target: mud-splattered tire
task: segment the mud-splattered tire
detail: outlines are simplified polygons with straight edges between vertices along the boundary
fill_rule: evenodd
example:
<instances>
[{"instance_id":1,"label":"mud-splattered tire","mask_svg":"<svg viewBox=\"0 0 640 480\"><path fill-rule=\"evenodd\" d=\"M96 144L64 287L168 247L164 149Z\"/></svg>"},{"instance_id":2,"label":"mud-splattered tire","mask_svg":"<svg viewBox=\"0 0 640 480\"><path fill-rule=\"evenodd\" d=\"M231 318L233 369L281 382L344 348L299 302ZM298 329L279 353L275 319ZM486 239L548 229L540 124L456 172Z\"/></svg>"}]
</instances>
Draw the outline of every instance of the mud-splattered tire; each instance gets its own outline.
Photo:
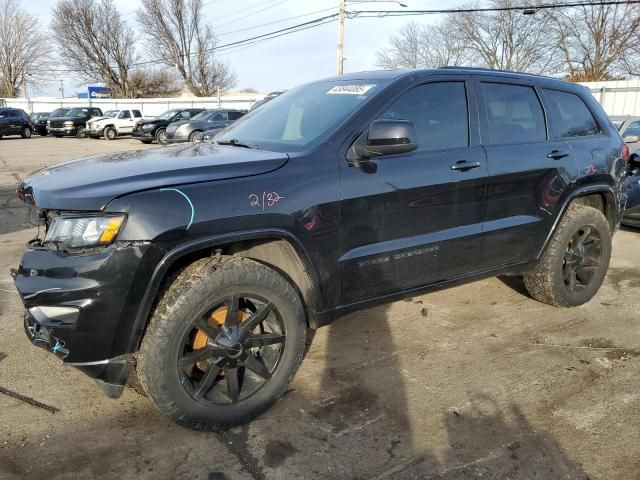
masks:
<instances>
[{"instance_id":1,"label":"mud-splattered tire","mask_svg":"<svg viewBox=\"0 0 640 480\"><path fill-rule=\"evenodd\" d=\"M533 270L524 274L524 282L527 290L532 297L542 302L561 307L572 307L581 305L591 300L601 286L606 275L610 260L612 245L612 236L609 224L602 212L595 208L580 204L571 204L554 233L545 252Z\"/></svg>"},{"instance_id":2,"label":"mud-splattered tire","mask_svg":"<svg viewBox=\"0 0 640 480\"><path fill-rule=\"evenodd\" d=\"M257 262L237 257L213 257L195 262L180 273L163 293L153 313L138 355L137 374L140 382L161 413L182 425L197 430L222 430L251 421L270 407L283 395L302 360L305 348L306 322L301 300L295 290L279 273ZM222 324L213 324L214 319L222 307ZM197 346L204 336L205 343ZM207 353L205 360L199 353Z\"/></svg>"}]
</instances>

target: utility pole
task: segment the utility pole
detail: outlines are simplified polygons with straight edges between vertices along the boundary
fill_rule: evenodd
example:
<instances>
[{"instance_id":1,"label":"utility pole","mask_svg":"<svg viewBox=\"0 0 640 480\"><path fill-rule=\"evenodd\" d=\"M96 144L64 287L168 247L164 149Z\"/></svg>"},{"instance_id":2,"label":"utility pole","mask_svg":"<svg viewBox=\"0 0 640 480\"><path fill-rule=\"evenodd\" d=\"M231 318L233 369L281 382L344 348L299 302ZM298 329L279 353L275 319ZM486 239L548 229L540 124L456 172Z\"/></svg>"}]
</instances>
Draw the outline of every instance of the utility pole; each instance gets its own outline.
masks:
<instances>
[{"instance_id":1,"label":"utility pole","mask_svg":"<svg viewBox=\"0 0 640 480\"><path fill-rule=\"evenodd\" d=\"M59 90L61 98L64 98L64 88L63 81L61 78L59 81L60 85Z\"/></svg>"},{"instance_id":2,"label":"utility pole","mask_svg":"<svg viewBox=\"0 0 640 480\"><path fill-rule=\"evenodd\" d=\"M339 8L338 27L337 59L337 74L342 76L343 72L344 61L343 57L344 37L344 25L346 4L346 0L340 0Z\"/></svg>"}]
</instances>

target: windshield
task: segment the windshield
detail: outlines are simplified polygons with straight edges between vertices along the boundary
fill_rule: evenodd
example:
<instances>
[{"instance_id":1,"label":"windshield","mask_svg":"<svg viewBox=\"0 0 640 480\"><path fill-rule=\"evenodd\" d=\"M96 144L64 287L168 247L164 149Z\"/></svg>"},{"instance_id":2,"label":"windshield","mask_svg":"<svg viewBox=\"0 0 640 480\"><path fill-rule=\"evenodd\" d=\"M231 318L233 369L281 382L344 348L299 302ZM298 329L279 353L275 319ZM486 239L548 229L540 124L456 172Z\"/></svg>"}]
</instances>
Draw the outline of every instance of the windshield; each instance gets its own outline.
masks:
<instances>
[{"instance_id":1,"label":"windshield","mask_svg":"<svg viewBox=\"0 0 640 480\"><path fill-rule=\"evenodd\" d=\"M107 118L114 118L120 112L117 110L110 110L105 112L104 112L103 116Z\"/></svg>"},{"instance_id":2,"label":"windshield","mask_svg":"<svg viewBox=\"0 0 640 480\"><path fill-rule=\"evenodd\" d=\"M60 108L55 110L48 116L53 117L60 117L66 115L69 109L64 108Z\"/></svg>"},{"instance_id":3,"label":"windshield","mask_svg":"<svg viewBox=\"0 0 640 480\"><path fill-rule=\"evenodd\" d=\"M204 111L191 118L192 121L205 121L215 115L216 111Z\"/></svg>"},{"instance_id":4,"label":"windshield","mask_svg":"<svg viewBox=\"0 0 640 480\"><path fill-rule=\"evenodd\" d=\"M88 113L89 109L87 108L71 108L67 113L66 115L70 117L79 117L84 116Z\"/></svg>"},{"instance_id":5,"label":"windshield","mask_svg":"<svg viewBox=\"0 0 640 480\"><path fill-rule=\"evenodd\" d=\"M344 122L347 118L378 93L389 82L380 80L364 81L360 80L340 81L334 80L304 85L288 91L247 114L235 123L221 132L217 138L218 143L235 143L261 149L284 152L304 150L316 142L323 141L331 135L336 127Z\"/></svg>"},{"instance_id":6,"label":"windshield","mask_svg":"<svg viewBox=\"0 0 640 480\"><path fill-rule=\"evenodd\" d=\"M169 110L163 113L156 118L159 119L164 120L168 120L170 119L177 114L180 110L174 110L176 109L172 110Z\"/></svg>"}]
</instances>

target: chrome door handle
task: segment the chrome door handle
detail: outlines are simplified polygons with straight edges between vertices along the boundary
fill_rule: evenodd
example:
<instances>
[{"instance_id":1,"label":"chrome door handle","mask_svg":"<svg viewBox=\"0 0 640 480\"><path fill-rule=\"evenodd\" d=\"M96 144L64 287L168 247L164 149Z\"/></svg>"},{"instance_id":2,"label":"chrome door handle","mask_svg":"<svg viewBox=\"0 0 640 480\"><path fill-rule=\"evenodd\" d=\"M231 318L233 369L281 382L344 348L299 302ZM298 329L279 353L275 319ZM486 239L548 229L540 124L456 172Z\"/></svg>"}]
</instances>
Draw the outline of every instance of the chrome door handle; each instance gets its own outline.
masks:
<instances>
[{"instance_id":1,"label":"chrome door handle","mask_svg":"<svg viewBox=\"0 0 640 480\"><path fill-rule=\"evenodd\" d=\"M476 168L480 167L480 162L459 161L454 164L450 166L451 170L461 171L465 171Z\"/></svg>"}]
</instances>

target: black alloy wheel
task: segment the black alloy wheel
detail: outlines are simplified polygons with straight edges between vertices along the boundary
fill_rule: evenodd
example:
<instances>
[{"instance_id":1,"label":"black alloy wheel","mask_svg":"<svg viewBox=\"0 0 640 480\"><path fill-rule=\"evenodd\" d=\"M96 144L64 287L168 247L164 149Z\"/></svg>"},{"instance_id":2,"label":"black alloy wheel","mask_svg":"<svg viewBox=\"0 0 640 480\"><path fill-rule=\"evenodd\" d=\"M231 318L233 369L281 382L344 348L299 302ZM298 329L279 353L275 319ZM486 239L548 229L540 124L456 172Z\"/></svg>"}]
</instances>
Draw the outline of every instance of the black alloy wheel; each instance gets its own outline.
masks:
<instances>
[{"instance_id":1,"label":"black alloy wheel","mask_svg":"<svg viewBox=\"0 0 640 480\"><path fill-rule=\"evenodd\" d=\"M602 255L601 240L599 232L592 226L585 226L577 230L570 239L565 252L562 270L564 283L568 291L572 292L583 289L588 288L591 284L599 267Z\"/></svg>"},{"instance_id":2,"label":"black alloy wheel","mask_svg":"<svg viewBox=\"0 0 640 480\"><path fill-rule=\"evenodd\" d=\"M264 299L243 295L231 295L196 318L183 338L181 351L178 355L177 364L181 383L187 392L194 400L214 405L234 404L249 398L262 388L271 378L281 359L286 338L284 322L274 305Z\"/></svg>"}]
</instances>

